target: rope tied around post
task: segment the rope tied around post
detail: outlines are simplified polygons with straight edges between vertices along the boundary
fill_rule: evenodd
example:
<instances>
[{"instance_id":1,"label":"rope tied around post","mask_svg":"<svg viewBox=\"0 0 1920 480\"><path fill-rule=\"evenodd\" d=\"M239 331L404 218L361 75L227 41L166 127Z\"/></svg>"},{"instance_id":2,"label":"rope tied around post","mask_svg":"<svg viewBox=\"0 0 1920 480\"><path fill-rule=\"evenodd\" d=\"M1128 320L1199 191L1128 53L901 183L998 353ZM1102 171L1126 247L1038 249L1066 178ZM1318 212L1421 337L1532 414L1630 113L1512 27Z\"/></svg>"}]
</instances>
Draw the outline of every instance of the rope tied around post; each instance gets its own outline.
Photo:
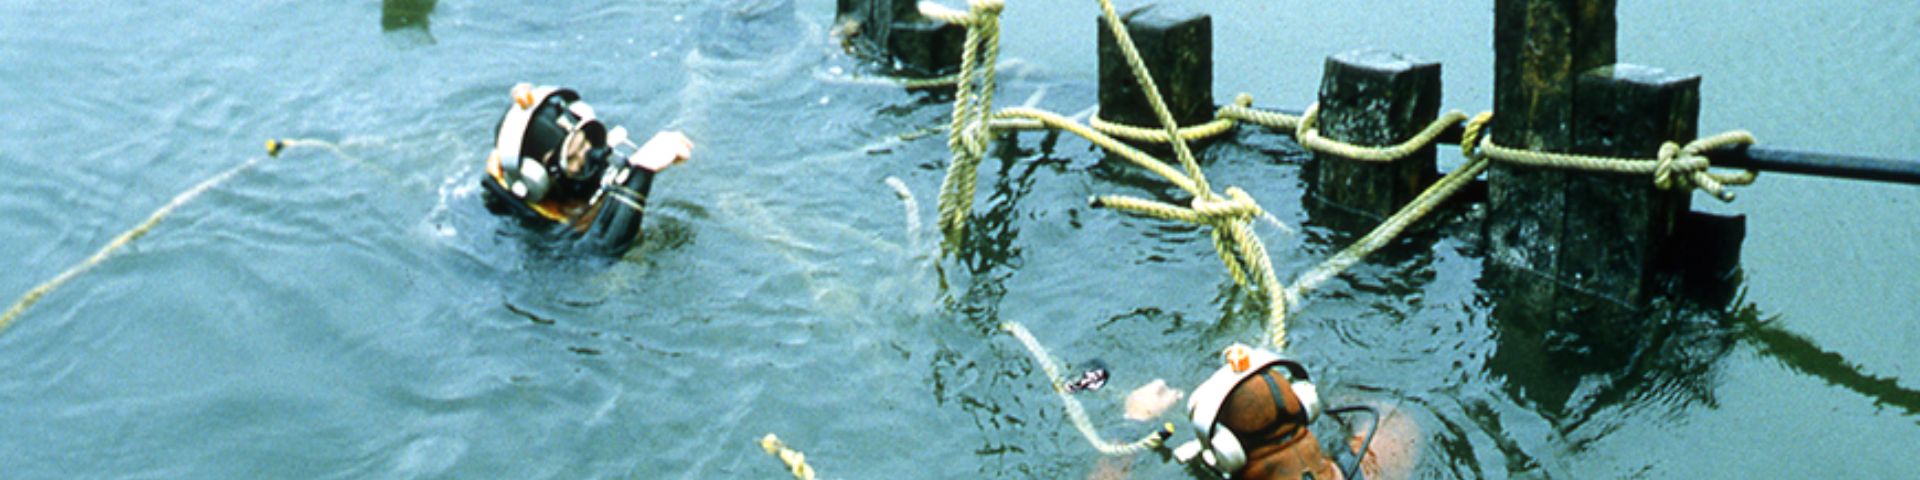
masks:
<instances>
[{"instance_id":1,"label":"rope tied around post","mask_svg":"<svg viewBox=\"0 0 1920 480\"><path fill-rule=\"evenodd\" d=\"M945 235L944 245L947 251L954 252L958 250L970 214L977 181L977 167L985 156L993 130L991 121L992 101L996 86L995 71L999 48L998 17L1005 4L1002 0L972 0L969 11L964 13L930 2L918 3L920 13L930 18L967 27L967 36L963 47L960 71L954 76L955 106L949 128L948 145L952 158L941 188L939 222Z\"/></svg>"},{"instance_id":2,"label":"rope tied around post","mask_svg":"<svg viewBox=\"0 0 1920 480\"><path fill-rule=\"evenodd\" d=\"M1736 173L1718 173L1709 171L1710 161L1703 155L1706 151L1755 144L1756 140L1749 131L1737 130L1694 140L1682 146L1673 142L1664 142L1656 160L1654 180L1656 186L1663 189L1680 189L1697 188L1710 194L1723 201L1732 201L1735 197L1734 193L1723 191L1723 185L1750 185L1757 179L1758 171L1746 170Z\"/></svg>"},{"instance_id":3,"label":"rope tied around post","mask_svg":"<svg viewBox=\"0 0 1920 480\"><path fill-rule=\"evenodd\" d=\"M1696 139L1684 145L1673 142L1664 142L1654 159L1632 158L1535 151L1502 146L1494 142L1491 134L1474 128L1474 124L1470 122L1461 142L1464 154L1471 158L1482 156L1494 160L1528 166L1616 173L1650 175L1655 187L1669 190L1698 189L1724 202L1735 200L1735 194L1723 187L1752 184L1757 178L1757 171L1747 170L1737 173L1720 173L1709 170L1712 166L1705 155L1707 151L1754 144L1757 140L1749 131L1737 130ZM1482 115L1490 118L1490 112Z\"/></svg>"},{"instance_id":4,"label":"rope tied around post","mask_svg":"<svg viewBox=\"0 0 1920 480\"><path fill-rule=\"evenodd\" d=\"M1434 143L1446 129L1468 119L1467 115L1457 110L1450 111L1438 117L1406 141L1391 146L1363 146L1323 137L1317 127L1319 108L1317 103L1307 109L1295 126L1296 142L1312 151L1327 153L1352 160L1381 163L1390 162L1404 158Z\"/></svg>"}]
</instances>

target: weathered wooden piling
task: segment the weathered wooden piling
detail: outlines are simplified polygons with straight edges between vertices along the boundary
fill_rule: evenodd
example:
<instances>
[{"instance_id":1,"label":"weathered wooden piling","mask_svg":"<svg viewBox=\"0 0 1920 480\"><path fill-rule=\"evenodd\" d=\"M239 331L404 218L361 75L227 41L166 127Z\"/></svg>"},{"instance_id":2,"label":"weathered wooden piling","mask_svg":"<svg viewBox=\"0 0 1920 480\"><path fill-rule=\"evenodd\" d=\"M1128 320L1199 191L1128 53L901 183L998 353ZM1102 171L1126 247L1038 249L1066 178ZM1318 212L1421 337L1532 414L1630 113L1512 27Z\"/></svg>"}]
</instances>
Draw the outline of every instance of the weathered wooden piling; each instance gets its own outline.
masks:
<instances>
[{"instance_id":1,"label":"weathered wooden piling","mask_svg":"<svg viewBox=\"0 0 1920 480\"><path fill-rule=\"evenodd\" d=\"M1504 146L1547 151L1568 151L1572 148L1573 100L1578 72L1613 63L1615 56L1615 28L1612 0L1496 0L1495 5L1495 43L1494 141ZM1495 313L1504 320L1526 322L1529 331L1553 330L1572 322L1555 300L1562 295L1562 278L1558 268L1568 240L1577 237L1563 229L1567 210L1588 205L1567 199L1569 177L1588 173L1496 163L1489 168L1489 192L1486 232L1489 249L1485 280L1500 293Z\"/></svg>"},{"instance_id":2,"label":"weathered wooden piling","mask_svg":"<svg viewBox=\"0 0 1920 480\"><path fill-rule=\"evenodd\" d=\"M1676 217L1687 209L1689 193L1658 190L1648 176L1543 168L1497 163L1490 169L1487 238L1490 245L1488 279L1502 294L1496 316L1536 323L1541 330L1575 335L1581 348L1630 347L1638 330L1623 322L1643 310L1662 277L1656 274L1656 259L1673 234ZM1494 141L1505 146L1547 151L1652 158L1664 141L1689 141L1696 133L1699 78L1630 65L1615 65L1615 25L1613 0L1499 0L1496 4L1496 68Z\"/></svg>"},{"instance_id":3,"label":"weathered wooden piling","mask_svg":"<svg viewBox=\"0 0 1920 480\"><path fill-rule=\"evenodd\" d=\"M1391 146L1409 140L1436 119L1441 101L1441 65L1400 54L1368 49L1341 53L1327 58L1319 95L1318 129L1323 137L1348 143L1367 146ZM1308 189L1314 198L1365 221L1356 226L1369 226L1389 216L1409 202L1437 178L1434 148L1429 146L1393 162L1372 162L1345 158L1325 153L1314 153Z\"/></svg>"},{"instance_id":4,"label":"weathered wooden piling","mask_svg":"<svg viewBox=\"0 0 1920 480\"><path fill-rule=\"evenodd\" d=\"M952 73L958 69L967 31L963 27L929 19L919 13L916 0L837 0L836 30L851 52L881 61L889 67L913 76L934 76Z\"/></svg>"},{"instance_id":5,"label":"weathered wooden piling","mask_svg":"<svg viewBox=\"0 0 1920 480\"><path fill-rule=\"evenodd\" d=\"M1122 13L1121 18L1173 117L1183 127L1212 120L1215 108L1212 93L1213 81L1211 16L1176 6L1150 4ZM1098 34L1099 116L1106 121L1159 130L1161 126L1103 17L1096 17Z\"/></svg>"},{"instance_id":6,"label":"weathered wooden piling","mask_svg":"<svg viewBox=\"0 0 1920 480\"><path fill-rule=\"evenodd\" d=\"M1594 292L1629 305L1641 305L1654 293L1658 254L1671 242L1678 217L1690 207L1691 191L1658 189L1647 175L1582 172L1586 174L1568 177L1566 196L1569 201L1562 232L1572 238L1563 240L1558 274L1575 289ZM1575 98L1573 149L1574 153L1652 159L1665 141L1686 142L1697 137L1700 77L1629 64L1616 64L1587 71L1579 77Z\"/></svg>"}]
</instances>

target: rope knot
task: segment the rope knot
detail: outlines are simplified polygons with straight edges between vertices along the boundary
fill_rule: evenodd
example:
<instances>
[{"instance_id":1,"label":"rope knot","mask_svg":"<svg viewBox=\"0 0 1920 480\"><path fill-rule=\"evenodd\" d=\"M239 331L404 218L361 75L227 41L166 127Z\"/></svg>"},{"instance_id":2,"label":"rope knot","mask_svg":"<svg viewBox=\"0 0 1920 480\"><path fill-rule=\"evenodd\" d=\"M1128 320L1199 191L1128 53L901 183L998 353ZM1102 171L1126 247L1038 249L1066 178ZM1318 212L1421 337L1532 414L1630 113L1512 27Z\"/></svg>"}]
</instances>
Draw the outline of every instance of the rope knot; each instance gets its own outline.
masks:
<instances>
[{"instance_id":1,"label":"rope knot","mask_svg":"<svg viewBox=\"0 0 1920 480\"><path fill-rule=\"evenodd\" d=\"M1695 172L1704 171L1706 167L1703 162L1693 162L1681 163L1682 153L1682 148L1679 144L1670 141L1662 144L1655 160L1654 182L1657 188L1666 189L1686 188L1691 187L1688 178L1675 178L1676 173L1690 175Z\"/></svg>"},{"instance_id":2,"label":"rope knot","mask_svg":"<svg viewBox=\"0 0 1920 480\"><path fill-rule=\"evenodd\" d=\"M1757 173L1751 170L1729 174L1716 174L1710 171L1711 164L1704 154L1706 151L1737 146L1749 145L1755 142L1754 137L1747 131L1732 131L1712 136L1697 139L1683 146L1673 142L1667 142L1662 145L1655 160L1654 177L1655 186L1662 189L1684 189L1697 188L1723 201L1731 201L1736 197L1733 193L1724 189L1725 185L1750 185L1757 177Z\"/></svg>"},{"instance_id":3,"label":"rope knot","mask_svg":"<svg viewBox=\"0 0 1920 480\"><path fill-rule=\"evenodd\" d=\"M1211 224L1223 225L1231 222L1250 219L1255 216L1260 215L1263 211L1250 195L1238 187L1228 187L1225 198L1210 195L1196 197L1191 203L1192 210Z\"/></svg>"}]
</instances>

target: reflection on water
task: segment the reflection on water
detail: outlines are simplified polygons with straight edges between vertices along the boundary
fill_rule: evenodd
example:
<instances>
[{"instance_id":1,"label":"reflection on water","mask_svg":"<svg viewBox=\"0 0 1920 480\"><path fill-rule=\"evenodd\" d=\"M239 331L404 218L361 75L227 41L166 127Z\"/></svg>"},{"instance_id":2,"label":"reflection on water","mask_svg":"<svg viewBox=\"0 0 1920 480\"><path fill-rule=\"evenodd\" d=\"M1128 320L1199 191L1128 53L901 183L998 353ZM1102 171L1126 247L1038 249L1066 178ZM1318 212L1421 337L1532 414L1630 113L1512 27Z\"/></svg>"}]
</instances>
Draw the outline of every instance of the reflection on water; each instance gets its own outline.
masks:
<instances>
[{"instance_id":1,"label":"reflection on water","mask_svg":"<svg viewBox=\"0 0 1920 480\"><path fill-rule=\"evenodd\" d=\"M429 18L435 7L438 0L382 0L381 25L383 31L394 37L411 37L422 43L430 44L434 42L430 29Z\"/></svg>"},{"instance_id":2,"label":"reflection on water","mask_svg":"<svg viewBox=\"0 0 1920 480\"><path fill-rule=\"evenodd\" d=\"M1523 319L1502 319L1498 307L1494 311L1498 348L1487 361L1487 371L1504 380L1502 387L1510 396L1527 401L1566 435L1572 436L1594 416L1610 409L1662 408L1677 411L1689 406L1713 403L1715 365L1730 351L1737 338L1724 328L1724 317L1732 314L1714 306L1683 302L1678 305L1657 305L1646 315L1600 327L1631 330L1632 345L1600 345L1563 331L1542 331Z\"/></svg>"},{"instance_id":3,"label":"reflection on water","mask_svg":"<svg viewBox=\"0 0 1920 480\"><path fill-rule=\"evenodd\" d=\"M1901 386L1898 378L1877 376L1866 372L1840 354L1822 348L1803 336L1787 330L1775 324L1776 318L1764 318L1756 305L1747 305L1731 315L1731 321L1738 337L1751 343L1763 354L1774 358L1792 369L1870 398L1876 405L1897 407L1920 424L1920 391Z\"/></svg>"}]
</instances>

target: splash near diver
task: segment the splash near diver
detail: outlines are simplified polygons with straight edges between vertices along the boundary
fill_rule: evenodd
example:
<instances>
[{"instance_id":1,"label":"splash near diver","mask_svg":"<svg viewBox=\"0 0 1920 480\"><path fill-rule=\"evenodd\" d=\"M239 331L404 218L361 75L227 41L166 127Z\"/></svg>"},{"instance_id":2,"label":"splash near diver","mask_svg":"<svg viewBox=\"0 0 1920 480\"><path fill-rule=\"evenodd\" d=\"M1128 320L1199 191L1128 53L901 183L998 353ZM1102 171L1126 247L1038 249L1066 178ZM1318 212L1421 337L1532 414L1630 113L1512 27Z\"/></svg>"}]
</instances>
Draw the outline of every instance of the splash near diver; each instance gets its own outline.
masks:
<instances>
[{"instance_id":1,"label":"splash near diver","mask_svg":"<svg viewBox=\"0 0 1920 480\"><path fill-rule=\"evenodd\" d=\"M512 102L497 126L495 146L487 158L483 179L489 211L511 215L570 240L586 251L620 257L639 241L646 202L656 174L689 158L693 144L680 132L660 132L640 147L631 142L624 127L608 128L575 90L553 87L537 87L523 83L512 88Z\"/></svg>"}]
</instances>

